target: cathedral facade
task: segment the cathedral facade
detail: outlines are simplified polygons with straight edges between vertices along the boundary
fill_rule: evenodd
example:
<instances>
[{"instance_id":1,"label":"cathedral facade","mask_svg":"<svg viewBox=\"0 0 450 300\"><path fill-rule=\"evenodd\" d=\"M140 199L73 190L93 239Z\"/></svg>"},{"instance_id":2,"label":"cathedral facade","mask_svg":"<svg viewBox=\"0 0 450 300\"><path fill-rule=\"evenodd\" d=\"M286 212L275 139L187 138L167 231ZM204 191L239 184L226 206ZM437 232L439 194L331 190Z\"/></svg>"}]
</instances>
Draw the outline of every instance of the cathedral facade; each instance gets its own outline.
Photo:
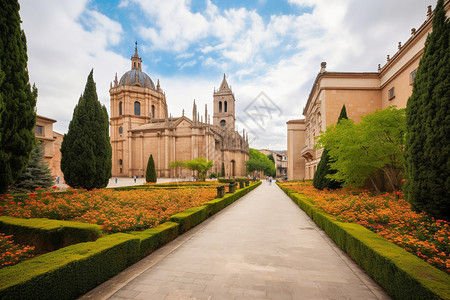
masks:
<instances>
[{"instance_id":1,"label":"cathedral facade","mask_svg":"<svg viewBox=\"0 0 450 300\"><path fill-rule=\"evenodd\" d=\"M249 156L248 136L243 130L242 137L235 129L235 97L224 76L219 89L213 92L213 119L211 124L206 104L204 113L200 114L194 99L192 119L186 116L176 117L169 116L165 94L161 88L158 79L156 87L150 77L142 71L142 62L136 46L135 52L131 59L131 69L118 80L117 74L110 88L110 104L111 108L110 129L110 136L112 148L112 177L120 177L145 176L148 159L152 155L155 162L157 177L189 177L194 175L193 171L177 168L170 168L170 162L185 161L201 157L214 162L213 167L208 173L221 173L223 165L226 177L244 176L246 172L245 163Z\"/></svg>"}]
</instances>

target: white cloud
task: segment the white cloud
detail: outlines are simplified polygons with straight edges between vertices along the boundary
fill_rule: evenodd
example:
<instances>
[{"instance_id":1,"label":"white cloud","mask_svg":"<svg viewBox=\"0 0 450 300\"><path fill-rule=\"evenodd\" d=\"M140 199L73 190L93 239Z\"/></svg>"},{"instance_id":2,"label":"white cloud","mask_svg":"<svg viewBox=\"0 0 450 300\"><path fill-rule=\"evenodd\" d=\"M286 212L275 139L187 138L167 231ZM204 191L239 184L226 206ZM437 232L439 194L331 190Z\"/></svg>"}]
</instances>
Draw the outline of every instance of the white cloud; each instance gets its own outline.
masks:
<instances>
[{"instance_id":1,"label":"white cloud","mask_svg":"<svg viewBox=\"0 0 450 300\"><path fill-rule=\"evenodd\" d=\"M54 126L55 130L63 133L67 131L68 124L72 117L74 107L83 91L89 71L94 67L94 78L96 82L99 99L109 110L109 83L117 71L122 72L128 68L128 61L119 55L109 50L110 45L115 45L119 42L122 29L120 24L95 11L86 10L87 1L42 1L25 0L20 1L21 7L20 14L23 22L22 26L27 37L28 55L29 59L28 66L31 83L35 82L38 89L37 113L57 120ZM85 29L79 22L80 18L88 29Z\"/></svg>"}]
</instances>

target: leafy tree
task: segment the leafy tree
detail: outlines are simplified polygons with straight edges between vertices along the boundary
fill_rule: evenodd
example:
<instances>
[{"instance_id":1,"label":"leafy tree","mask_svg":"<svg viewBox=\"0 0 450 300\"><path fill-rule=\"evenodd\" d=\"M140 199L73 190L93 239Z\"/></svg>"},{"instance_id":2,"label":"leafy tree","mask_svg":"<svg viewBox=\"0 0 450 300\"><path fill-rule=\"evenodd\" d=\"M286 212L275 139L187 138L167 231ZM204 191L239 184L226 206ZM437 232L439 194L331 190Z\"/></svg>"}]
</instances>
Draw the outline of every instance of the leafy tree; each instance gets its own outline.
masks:
<instances>
[{"instance_id":1,"label":"leafy tree","mask_svg":"<svg viewBox=\"0 0 450 300\"><path fill-rule=\"evenodd\" d=\"M276 171L275 167L273 163L267 156L255 149L251 148L249 150L249 159L246 163L247 172L250 173L254 172L255 170L264 172L265 175L275 177L276 175Z\"/></svg>"},{"instance_id":2,"label":"leafy tree","mask_svg":"<svg viewBox=\"0 0 450 300\"><path fill-rule=\"evenodd\" d=\"M225 177L225 169L224 162L222 162L221 172L220 177Z\"/></svg>"},{"instance_id":3,"label":"leafy tree","mask_svg":"<svg viewBox=\"0 0 450 300\"><path fill-rule=\"evenodd\" d=\"M396 109L392 106L383 110L361 117L362 121L356 125L352 120L342 119L338 124L328 127L327 132L320 136L318 145L329 149L330 159L330 168L337 170L335 174L327 175L329 178L343 182L343 186L361 186L369 179L378 193L382 191L376 179L380 172L384 174L390 183L392 189L398 190L400 185L403 170L404 160L403 152L405 129L405 109Z\"/></svg>"},{"instance_id":4,"label":"leafy tree","mask_svg":"<svg viewBox=\"0 0 450 300\"><path fill-rule=\"evenodd\" d=\"M195 159L184 162L180 161L176 161L169 164L170 168L176 168L181 166L181 167L198 172L198 178L201 182L205 180L207 171L211 169L213 165L213 161L208 161L204 158L197 158Z\"/></svg>"},{"instance_id":5,"label":"leafy tree","mask_svg":"<svg viewBox=\"0 0 450 300\"><path fill-rule=\"evenodd\" d=\"M27 50L25 34L20 27L19 4L17 0L0 1L0 121L0 193L5 193L9 185L13 184L20 175L26 166L35 143L34 129L36 120L36 115L35 110L37 95L37 90L35 86L31 87L27 67Z\"/></svg>"},{"instance_id":6,"label":"leafy tree","mask_svg":"<svg viewBox=\"0 0 450 300\"><path fill-rule=\"evenodd\" d=\"M412 94L408 100L406 111L406 127L407 131L406 138L406 182L404 192L415 210L425 211L438 218L450 220L450 147L449 143L450 121L450 30L450 21L446 16L443 0L438 0L433 21L433 28L426 41L423 55L416 73Z\"/></svg>"},{"instance_id":7,"label":"leafy tree","mask_svg":"<svg viewBox=\"0 0 450 300\"><path fill-rule=\"evenodd\" d=\"M44 148L42 142L37 142L34 148L31 153L31 157L27 166L19 177L16 181L12 188L18 190L34 190L39 187L44 188L51 186L53 183L53 179L48 164L44 160Z\"/></svg>"},{"instance_id":8,"label":"leafy tree","mask_svg":"<svg viewBox=\"0 0 450 300\"><path fill-rule=\"evenodd\" d=\"M338 189L342 187L341 182L331 179L326 175L331 175L336 173L336 170L331 169L329 163L330 163L329 150L325 147L322 153L321 159L318 165L315 173L313 179L313 186L318 189L322 190L326 188L329 189ZM337 124L343 119L348 119L345 106L344 104L339 115Z\"/></svg>"},{"instance_id":9,"label":"leafy tree","mask_svg":"<svg viewBox=\"0 0 450 300\"><path fill-rule=\"evenodd\" d=\"M111 176L111 171L112 163L111 159L112 153L109 137L109 124L108 115L105 106L102 106L98 100L95 83L93 79L93 69L89 74L84 92L74 110L73 117L70 123L68 133L64 137L61 148L61 168L64 174L66 183L73 187L81 187L90 190L96 188L101 188L106 187Z\"/></svg>"},{"instance_id":10,"label":"leafy tree","mask_svg":"<svg viewBox=\"0 0 450 300\"><path fill-rule=\"evenodd\" d=\"M274 159L273 154L270 154L267 156L269 159L270 160L274 163L272 164L275 164L275 160Z\"/></svg>"},{"instance_id":11,"label":"leafy tree","mask_svg":"<svg viewBox=\"0 0 450 300\"><path fill-rule=\"evenodd\" d=\"M157 181L156 171L155 166L154 160L152 155L150 155L147 166L146 175L146 182L151 182L156 183Z\"/></svg>"}]
</instances>

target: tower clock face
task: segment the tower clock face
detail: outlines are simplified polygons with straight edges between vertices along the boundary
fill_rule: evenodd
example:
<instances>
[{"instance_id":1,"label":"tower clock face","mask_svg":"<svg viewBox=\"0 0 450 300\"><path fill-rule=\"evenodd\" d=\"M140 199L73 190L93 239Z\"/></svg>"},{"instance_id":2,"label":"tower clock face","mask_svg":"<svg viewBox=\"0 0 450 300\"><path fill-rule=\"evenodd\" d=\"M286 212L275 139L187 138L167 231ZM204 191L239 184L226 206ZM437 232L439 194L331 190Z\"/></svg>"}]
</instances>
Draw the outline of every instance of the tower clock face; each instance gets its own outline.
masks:
<instances>
[{"instance_id":1,"label":"tower clock face","mask_svg":"<svg viewBox=\"0 0 450 300\"><path fill-rule=\"evenodd\" d=\"M220 123L220 124L223 128L224 126L225 128L226 122L225 120L221 120Z\"/></svg>"}]
</instances>

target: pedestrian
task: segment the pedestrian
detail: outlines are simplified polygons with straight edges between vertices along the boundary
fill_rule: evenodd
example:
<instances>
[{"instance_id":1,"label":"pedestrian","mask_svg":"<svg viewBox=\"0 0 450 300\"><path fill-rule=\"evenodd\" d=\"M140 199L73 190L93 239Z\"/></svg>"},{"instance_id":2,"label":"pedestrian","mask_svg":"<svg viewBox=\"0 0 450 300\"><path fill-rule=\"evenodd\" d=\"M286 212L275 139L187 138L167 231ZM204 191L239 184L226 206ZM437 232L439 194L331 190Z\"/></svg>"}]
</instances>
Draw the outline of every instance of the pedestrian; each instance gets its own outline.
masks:
<instances>
[{"instance_id":1,"label":"pedestrian","mask_svg":"<svg viewBox=\"0 0 450 300\"><path fill-rule=\"evenodd\" d=\"M269 185L271 185L272 179L271 175L269 178Z\"/></svg>"},{"instance_id":2,"label":"pedestrian","mask_svg":"<svg viewBox=\"0 0 450 300\"><path fill-rule=\"evenodd\" d=\"M136 183L136 179L138 179L136 177L138 176L134 175L133 177L134 179L134 183Z\"/></svg>"},{"instance_id":3,"label":"pedestrian","mask_svg":"<svg viewBox=\"0 0 450 300\"><path fill-rule=\"evenodd\" d=\"M115 182L117 185L118 180L119 179L115 178Z\"/></svg>"},{"instance_id":4,"label":"pedestrian","mask_svg":"<svg viewBox=\"0 0 450 300\"><path fill-rule=\"evenodd\" d=\"M56 179L57 184L59 184L59 181L60 179L58 175Z\"/></svg>"}]
</instances>

